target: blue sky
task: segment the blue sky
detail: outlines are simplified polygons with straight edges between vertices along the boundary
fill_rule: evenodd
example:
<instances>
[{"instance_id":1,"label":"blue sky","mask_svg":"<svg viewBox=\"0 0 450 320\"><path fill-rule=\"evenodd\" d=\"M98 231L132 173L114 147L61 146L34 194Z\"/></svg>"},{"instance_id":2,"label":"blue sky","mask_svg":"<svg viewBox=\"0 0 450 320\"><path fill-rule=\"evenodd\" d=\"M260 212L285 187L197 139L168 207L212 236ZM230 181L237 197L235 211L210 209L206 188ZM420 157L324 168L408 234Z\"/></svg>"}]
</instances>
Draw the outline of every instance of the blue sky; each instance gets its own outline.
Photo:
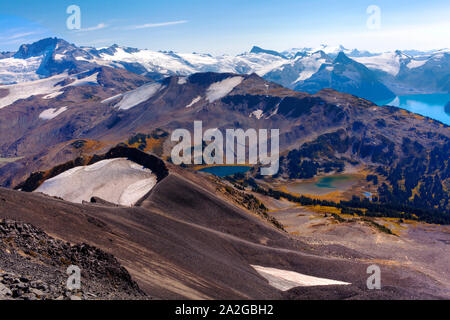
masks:
<instances>
[{"instance_id":1,"label":"blue sky","mask_svg":"<svg viewBox=\"0 0 450 320\"><path fill-rule=\"evenodd\" d=\"M9 1L3 0L0 4L0 51L16 50L21 43L28 43L49 36L57 36L79 45L87 45L100 47L115 44L157 50L172 50L182 52L200 52L237 54L248 50L254 45L276 50L282 50L295 47L316 47L323 43L334 45L342 44L347 47L379 51L397 49L428 49L450 47L450 0L411 1L397 0L341 1L265 0L166 0L162 1L136 0L93 0L89 1L81 0L21 0ZM67 6L75 4L81 8L81 30L67 30L66 21L69 16L66 12ZM370 30L365 23L369 17L366 11L369 5L377 5L381 10L380 29Z\"/></svg>"}]
</instances>

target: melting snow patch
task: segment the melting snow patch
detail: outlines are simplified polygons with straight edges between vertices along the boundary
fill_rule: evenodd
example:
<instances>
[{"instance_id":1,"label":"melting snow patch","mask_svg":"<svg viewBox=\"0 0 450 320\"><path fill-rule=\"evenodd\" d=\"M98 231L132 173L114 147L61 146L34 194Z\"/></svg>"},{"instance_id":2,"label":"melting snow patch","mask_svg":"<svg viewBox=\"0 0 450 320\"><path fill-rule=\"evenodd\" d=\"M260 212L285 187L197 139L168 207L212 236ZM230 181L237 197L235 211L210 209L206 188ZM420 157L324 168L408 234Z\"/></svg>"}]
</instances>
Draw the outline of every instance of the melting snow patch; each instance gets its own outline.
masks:
<instances>
[{"instance_id":1,"label":"melting snow patch","mask_svg":"<svg viewBox=\"0 0 450 320\"><path fill-rule=\"evenodd\" d=\"M114 106L121 110L127 110L132 108L148 100L149 99L160 90L164 87L158 83L150 83L137 88L137 89L131 91L124 94L122 100Z\"/></svg>"},{"instance_id":2,"label":"melting snow patch","mask_svg":"<svg viewBox=\"0 0 450 320\"><path fill-rule=\"evenodd\" d=\"M28 82L19 83L14 85L0 86L0 88L9 89L9 94L5 97L0 99L0 109L4 107L8 106L21 99L25 99L35 95L46 95L60 91L61 87L55 87L56 84L60 82L67 77L67 74L61 74L49 78Z\"/></svg>"},{"instance_id":3,"label":"melting snow patch","mask_svg":"<svg viewBox=\"0 0 450 320\"><path fill-rule=\"evenodd\" d=\"M35 192L41 192L51 196L60 197L67 201L78 203L85 201L90 201L93 196L98 197L109 202L126 206L131 206L148 193L156 184L156 177L152 171L124 158L117 158L100 161L92 165L86 166L76 167L66 171L57 176L45 181Z\"/></svg>"},{"instance_id":4,"label":"melting snow patch","mask_svg":"<svg viewBox=\"0 0 450 320\"><path fill-rule=\"evenodd\" d=\"M228 94L237 86L242 82L244 78L239 76L235 77L233 77L225 79L219 82L213 83L207 90L206 95L207 101L208 99L210 103L215 101L224 97Z\"/></svg>"},{"instance_id":5,"label":"melting snow patch","mask_svg":"<svg viewBox=\"0 0 450 320\"><path fill-rule=\"evenodd\" d=\"M422 66L423 65L428 61L426 60L411 60L407 65L408 68L411 69L417 68Z\"/></svg>"},{"instance_id":6,"label":"melting snow patch","mask_svg":"<svg viewBox=\"0 0 450 320\"><path fill-rule=\"evenodd\" d=\"M72 86L77 87L75 86L93 85L98 85L98 74L99 74L98 72L91 75L81 79L74 79L76 80L67 86Z\"/></svg>"},{"instance_id":7,"label":"melting snow patch","mask_svg":"<svg viewBox=\"0 0 450 320\"><path fill-rule=\"evenodd\" d=\"M191 107L202 99L202 98L203 97L199 96L195 98L194 98L190 104L186 106L186 108L190 108Z\"/></svg>"},{"instance_id":8,"label":"melting snow patch","mask_svg":"<svg viewBox=\"0 0 450 320\"><path fill-rule=\"evenodd\" d=\"M282 291L286 291L296 287L314 286L337 285L349 285L350 283L327 279L310 276L291 271L252 265L253 268L263 277L268 280L270 285Z\"/></svg>"},{"instance_id":9,"label":"melting snow patch","mask_svg":"<svg viewBox=\"0 0 450 320\"><path fill-rule=\"evenodd\" d=\"M364 57L352 58L360 63L364 64L367 68L372 69L376 69L381 70L396 77L400 70L400 57L395 53L391 52L387 52L379 55L374 56Z\"/></svg>"},{"instance_id":10,"label":"melting snow patch","mask_svg":"<svg viewBox=\"0 0 450 320\"><path fill-rule=\"evenodd\" d=\"M36 73L40 66L42 62L42 56L25 59L17 59L12 57L4 59L0 59L0 83L5 84L19 83L37 80L40 79L39 75Z\"/></svg>"},{"instance_id":11,"label":"melting snow patch","mask_svg":"<svg viewBox=\"0 0 450 320\"><path fill-rule=\"evenodd\" d=\"M45 120L50 120L55 118L67 110L67 107L62 107L58 109L52 108L48 109L40 113L39 118Z\"/></svg>"},{"instance_id":12,"label":"melting snow patch","mask_svg":"<svg viewBox=\"0 0 450 320\"><path fill-rule=\"evenodd\" d=\"M299 59L304 69L300 72L299 77L293 82L295 83L309 79L312 75L316 73L325 62L326 64L326 59L321 58L320 54L313 54L312 56Z\"/></svg>"},{"instance_id":13,"label":"melting snow patch","mask_svg":"<svg viewBox=\"0 0 450 320\"><path fill-rule=\"evenodd\" d=\"M187 83L187 78L185 77L180 77L178 80L178 84L181 85L183 85Z\"/></svg>"},{"instance_id":14,"label":"melting snow patch","mask_svg":"<svg viewBox=\"0 0 450 320\"><path fill-rule=\"evenodd\" d=\"M257 111L253 111L249 116L251 118L252 116L256 116L254 117L258 119L258 120L262 118L263 114L263 110L255 110Z\"/></svg>"},{"instance_id":15,"label":"melting snow patch","mask_svg":"<svg viewBox=\"0 0 450 320\"><path fill-rule=\"evenodd\" d=\"M52 99L64 93L63 91L57 91L59 92L55 92L47 95L42 98L44 99Z\"/></svg>"},{"instance_id":16,"label":"melting snow patch","mask_svg":"<svg viewBox=\"0 0 450 320\"><path fill-rule=\"evenodd\" d=\"M57 60L63 60L63 59L65 56L61 54L55 54L54 59Z\"/></svg>"},{"instance_id":17,"label":"melting snow patch","mask_svg":"<svg viewBox=\"0 0 450 320\"><path fill-rule=\"evenodd\" d=\"M109 98L105 99L101 101L102 104L106 104L111 102L123 96L123 94L120 94L113 96Z\"/></svg>"}]
</instances>

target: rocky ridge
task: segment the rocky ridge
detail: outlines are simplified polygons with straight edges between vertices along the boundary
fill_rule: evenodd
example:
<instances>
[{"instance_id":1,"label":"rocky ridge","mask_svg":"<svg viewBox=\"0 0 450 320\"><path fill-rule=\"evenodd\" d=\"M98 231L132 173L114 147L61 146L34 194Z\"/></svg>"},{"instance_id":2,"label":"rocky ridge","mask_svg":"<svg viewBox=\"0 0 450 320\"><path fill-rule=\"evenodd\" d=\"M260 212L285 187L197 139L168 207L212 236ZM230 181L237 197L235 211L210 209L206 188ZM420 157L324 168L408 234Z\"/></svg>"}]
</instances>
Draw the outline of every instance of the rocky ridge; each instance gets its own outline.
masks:
<instances>
[{"instance_id":1,"label":"rocky ridge","mask_svg":"<svg viewBox=\"0 0 450 320\"><path fill-rule=\"evenodd\" d=\"M12 220L0 220L0 300L8 299L29 300L85 300L100 299L104 300L129 299L144 299L148 298L140 289L131 277L127 270L121 266L114 256L94 247L84 244L78 244L74 245L51 237L41 230L36 228L32 225ZM73 290L67 289L67 281L69 276L65 272L70 265L78 266L81 270L81 288Z\"/></svg>"}]
</instances>

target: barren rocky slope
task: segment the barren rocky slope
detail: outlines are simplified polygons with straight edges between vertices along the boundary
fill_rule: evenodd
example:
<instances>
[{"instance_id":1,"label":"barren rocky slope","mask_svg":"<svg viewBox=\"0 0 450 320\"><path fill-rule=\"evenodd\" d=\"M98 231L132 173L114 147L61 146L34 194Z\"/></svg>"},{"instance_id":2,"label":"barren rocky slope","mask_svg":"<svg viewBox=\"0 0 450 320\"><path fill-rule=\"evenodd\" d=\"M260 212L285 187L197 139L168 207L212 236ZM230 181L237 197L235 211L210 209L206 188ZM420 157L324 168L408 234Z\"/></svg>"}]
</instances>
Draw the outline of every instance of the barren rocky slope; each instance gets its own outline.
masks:
<instances>
[{"instance_id":1,"label":"barren rocky slope","mask_svg":"<svg viewBox=\"0 0 450 320\"><path fill-rule=\"evenodd\" d=\"M291 238L286 233L275 228L253 213L231 204L216 193L214 186L200 175L172 167L170 175L161 180L136 207L128 208L113 206L103 202L76 204L39 194L0 189L0 217L6 217L34 224L53 236L74 243L84 242L114 255L148 296L158 298L253 299L348 298L352 299L373 298L421 298L444 297L446 292L430 278L408 268L386 265L382 266L383 278L383 290L369 291L366 286L367 267L370 263L370 257L339 246L330 247L312 246ZM351 283L346 286L310 287L281 291L270 285L252 266L258 266L293 271L301 274ZM368 259L365 263L362 258Z\"/></svg>"},{"instance_id":2,"label":"barren rocky slope","mask_svg":"<svg viewBox=\"0 0 450 320\"><path fill-rule=\"evenodd\" d=\"M279 176L283 178L308 178L320 173L343 170L347 166L359 165L367 167L387 183L378 187L380 201L441 211L447 215L435 221L447 221L449 209L449 164L445 160L449 157L450 131L447 125L392 107L380 107L366 100L327 89L313 95L290 90L264 80L256 75L247 75L204 73L183 77L173 77L139 86L144 79L129 72L104 67L78 76L83 85L63 88L59 96L48 98L39 94L0 109L0 150L2 157L17 159L0 165L0 184L7 187L15 187L33 171L48 170L57 164L69 161L79 155L105 152L119 143L125 143L149 152L156 152L164 158L169 157L173 145L168 136L177 128L192 130L194 120L202 120L204 128L280 129L281 170ZM97 76L95 84L83 82L85 77ZM50 110L52 119L40 119L40 114Z\"/></svg>"},{"instance_id":3,"label":"barren rocky slope","mask_svg":"<svg viewBox=\"0 0 450 320\"><path fill-rule=\"evenodd\" d=\"M113 256L87 244L75 245L49 237L45 232L28 224L6 219L0 221L0 299L46 300L51 299L62 300L69 299L73 300L98 299L149 299L131 278L129 274L118 262ZM81 288L71 290L67 287L68 275L66 271L71 264L81 268Z\"/></svg>"}]
</instances>

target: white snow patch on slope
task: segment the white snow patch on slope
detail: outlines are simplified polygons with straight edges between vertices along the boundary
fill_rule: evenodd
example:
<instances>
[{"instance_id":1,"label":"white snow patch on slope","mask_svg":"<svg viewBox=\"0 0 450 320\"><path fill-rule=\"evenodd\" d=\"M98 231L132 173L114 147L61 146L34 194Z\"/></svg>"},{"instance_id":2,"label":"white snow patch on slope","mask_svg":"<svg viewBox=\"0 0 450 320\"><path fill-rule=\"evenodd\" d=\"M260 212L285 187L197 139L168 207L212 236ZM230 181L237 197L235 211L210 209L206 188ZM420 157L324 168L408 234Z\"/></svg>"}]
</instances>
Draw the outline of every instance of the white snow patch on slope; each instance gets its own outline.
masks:
<instances>
[{"instance_id":1,"label":"white snow patch on slope","mask_svg":"<svg viewBox=\"0 0 450 320\"><path fill-rule=\"evenodd\" d=\"M178 80L178 85L183 85L187 83L187 78L185 77L180 77Z\"/></svg>"},{"instance_id":2,"label":"white snow patch on slope","mask_svg":"<svg viewBox=\"0 0 450 320\"><path fill-rule=\"evenodd\" d=\"M122 99L119 103L114 106L121 110L128 110L148 100L149 99L160 90L164 87L158 83L150 83L137 88L124 94Z\"/></svg>"},{"instance_id":3,"label":"white snow patch on slope","mask_svg":"<svg viewBox=\"0 0 450 320\"><path fill-rule=\"evenodd\" d=\"M81 61L89 61L91 60L81 56L78 56L74 58L76 59L74 60Z\"/></svg>"},{"instance_id":4,"label":"white snow patch on slope","mask_svg":"<svg viewBox=\"0 0 450 320\"><path fill-rule=\"evenodd\" d=\"M107 98L101 101L102 104L106 104L115 100L123 96L123 94L117 94L117 95Z\"/></svg>"},{"instance_id":5,"label":"white snow patch on slope","mask_svg":"<svg viewBox=\"0 0 450 320\"><path fill-rule=\"evenodd\" d=\"M326 59L320 58L322 56L318 53L315 53L315 54L305 57L299 59L304 69L300 72L299 77L293 82L295 83L309 79L309 78L319 70L322 65L322 64L326 63Z\"/></svg>"},{"instance_id":6,"label":"white snow patch on slope","mask_svg":"<svg viewBox=\"0 0 450 320\"><path fill-rule=\"evenodd\" d=\"M417 68L422 66L423 65L428 61L426 60L411 60L407 65L408 68L411 69Z\"/></svg>"},{"instance_id":7,"label":"white snow patch on slope","mask_svg":"<svg viewBox=\"0 0 450 320\"><path fill-rule=\"evenodd\" d=\"M63 91L59 91L57 92L51 93L43 97L43 99L47 99L46 100L55 98L60 95L64 93Z\"/></svg>"},{"instance_id":8,"label":"white snow patch on slope","mask_svg":"<svg viewBox=\"0 0 450 320\"><path fill-rule=\"evenodd\" d=\"M400 56L393 52L387 52L379 55L366 57L354 57L353 59L358 62L363 64L370 69L381 70L394 76L395 76L399 73L401 61L400 63Z\"/></svg>"},{"instance_id":9,"label":"white snow patch on slope","mask_svg":"<svg viewBox=\"0 0 450 320\"><path fill-rule=\"evenodd\" d=\"M118 158L100 161L92 165L77 167L68 170L57 176L45 181L35 192L41 192L51 196L60 197L67 201L78 203L89 200L95 196L112 203L127 206L131 206L148 193L156 184L156 177L152 171L124 158Z\"/></svg>"},{"instance_id":10,"label":"white snow patch on slope","mask_svg":"<svg viewBox=\"0 0 450 320\"><path fill-rule=\"evenodd\" d=\"M259 110L261 109L254 111L248 116L251 118L253 116L258 119L258 120L262 118L263 114L263 110Z\"/></svg>"},{"instance_id":11,"label":"white snow patch on slope","mask_svg":"<svg viewBox=\"0 0 450 320\"><path fill-rule=\"evenodd\" d=\"M186 106L186 108L190 108L191 107L202 99L202 98L203 97L199 96L195 98L194 98L191 103Z\"/></svg>"},{"instance_id":12,"label":"white snow patch on slope","mask_svg":"<svg viewBox=\"0 0 450 320\"><path fill-rule=\"evenodd\" d=\"M187 75L190 74L195 73L195 70L187 65L177 57L161 52L157 52L149 50L140 50L137 52L128 53L122 48L117 48L114 55L105 54L101 54L101 59L95 59L96 62L100 64L105 64L105 62L115 62L120 61L130 63L140 63L147 71L152 72L166 73L169 71L179 74Z\"/></svg>"},{"instance_id":13,"label":"white snow patch on slope","mask_svg":"<svg viewBox=\"0 0 450 320\"><path fill-rule=\"evenodd\" d=\"M34 57L27 59L16 59L12 57L10 58L0 59L0 83L6 84L27 82L37 80L41 78L36 72L39 68L42 61L42 56L38 57Z\"/></svg>"},{"instance_id":14,"label":"white snow patch on slope","mask_svg":"<svg viewBox=\"0 0 450 320\"><path fill-rule=\"evenodd\" d=\"M252 265L253 268L263 277L268 280L270 285L282 291L287 291L293 288L297 287L314 286L337 285L349 285L350 283L328 279L315 277L302 274L296 272L278 269L259 266Z\"/></svg>"},{"instance_id":15,"label":"white snow patch on slope","mask_svg":"<svg viewBox=\"0 0 450 320\"><path fill-rule=\"evenodd\" d=\"M67 110L67 107L62 107L58 109L54 108L52 108L48 109L40 113L39 118L45 120L50 120L55 118Z\"/></svg>"},{"instance_id":16,"label":"white snow patch on slope","mask_svg":"<svg viewBox=\"0 0 450 320\"><path fill-rule=\"evenodd\" d=\"M75 81L71 83L68 85L66 86L74 86L74 87L86 85L98 84L98 76L99 72L97 72L93 74L87 77L86 77L79 79L75 78Z\"/></svg>"},{"instance_id":17,"label":"white snow patch on slope","mask_svg":"<svg viewBox=\"0 0 450 320\"><path fill-rule=\"evenodd\" d=\"M57 60L63 60L64 57L66 57L62 54L55 54L54 59Z\"/></svg>"},{"instance_id":18,"label":"white snow patch on slope","mask_svg":"<svg viewBox=\"0 0 450 320\"><path fill-rule=\"evenodd\" d=\"M48 95L59 91L62 87L55 87L56 84L66 78L68 74L61 74L49 78L28 82L19 83L14 85L0 86L0 88L9 89L9 94L5 97L0 99L0 109L9 105L20 99L25 99L35 95Z\"/></svg>"},{"instance_id":19,"label":"white snow patch on slope","mask_svg":"<svg viewBox=\"0 0 450 320\"><path fill-rule=\"evenodd\" d=\"M100 65L107 65L119 68L124 68L119 62L138 63L142 66L149 72L156 72L164 74L188 75L199 72L207 72L249 74L255 73L261 76L285 63L286 59L272 55L263 53L259 54L247 53L236 56L227 55L213 56L208 54L196 53L187 53L157 52L149 50L140 50L136 52L127 52L122 48L116 48L114 55L103 53L100 57L93 60Z\"/></svg>"},{"instance_id":20,"label":"white snow patch on slope","mask_svg":"<svg viewBox=\"0 0 450 320\"><path fill-rule=\"evenodd\" d=\"M206 98L210 103L215 101L224 97L228 94L237 86L242 82L244 78L239 76L235 77L233 77L227 78L219 82L214 83L210 85L206 92Z\"/></svg>"},{"instance_id":21,"label":"white snow patch on slope","mask_svg":"<svg viewBox=\"0 0 450 320\"><path fill-rule=\"evenodd\" d=\"M24 82L16 84L0 86L0 89L8 89L9 93L8 95L0 99L0 109L4 107L8 106L21 99L26 99L32 96L41 95L45 95L42 99L52 99L63 93L62 89L73 86L93 85L98 84L97 78L98 72L89 76L79 79L75 77L69 77L67 73L64 73L47 78L28 82ZM65 86L55 85L68 78L74 80L73 82Z\"/></svg>"}]
</instances>

